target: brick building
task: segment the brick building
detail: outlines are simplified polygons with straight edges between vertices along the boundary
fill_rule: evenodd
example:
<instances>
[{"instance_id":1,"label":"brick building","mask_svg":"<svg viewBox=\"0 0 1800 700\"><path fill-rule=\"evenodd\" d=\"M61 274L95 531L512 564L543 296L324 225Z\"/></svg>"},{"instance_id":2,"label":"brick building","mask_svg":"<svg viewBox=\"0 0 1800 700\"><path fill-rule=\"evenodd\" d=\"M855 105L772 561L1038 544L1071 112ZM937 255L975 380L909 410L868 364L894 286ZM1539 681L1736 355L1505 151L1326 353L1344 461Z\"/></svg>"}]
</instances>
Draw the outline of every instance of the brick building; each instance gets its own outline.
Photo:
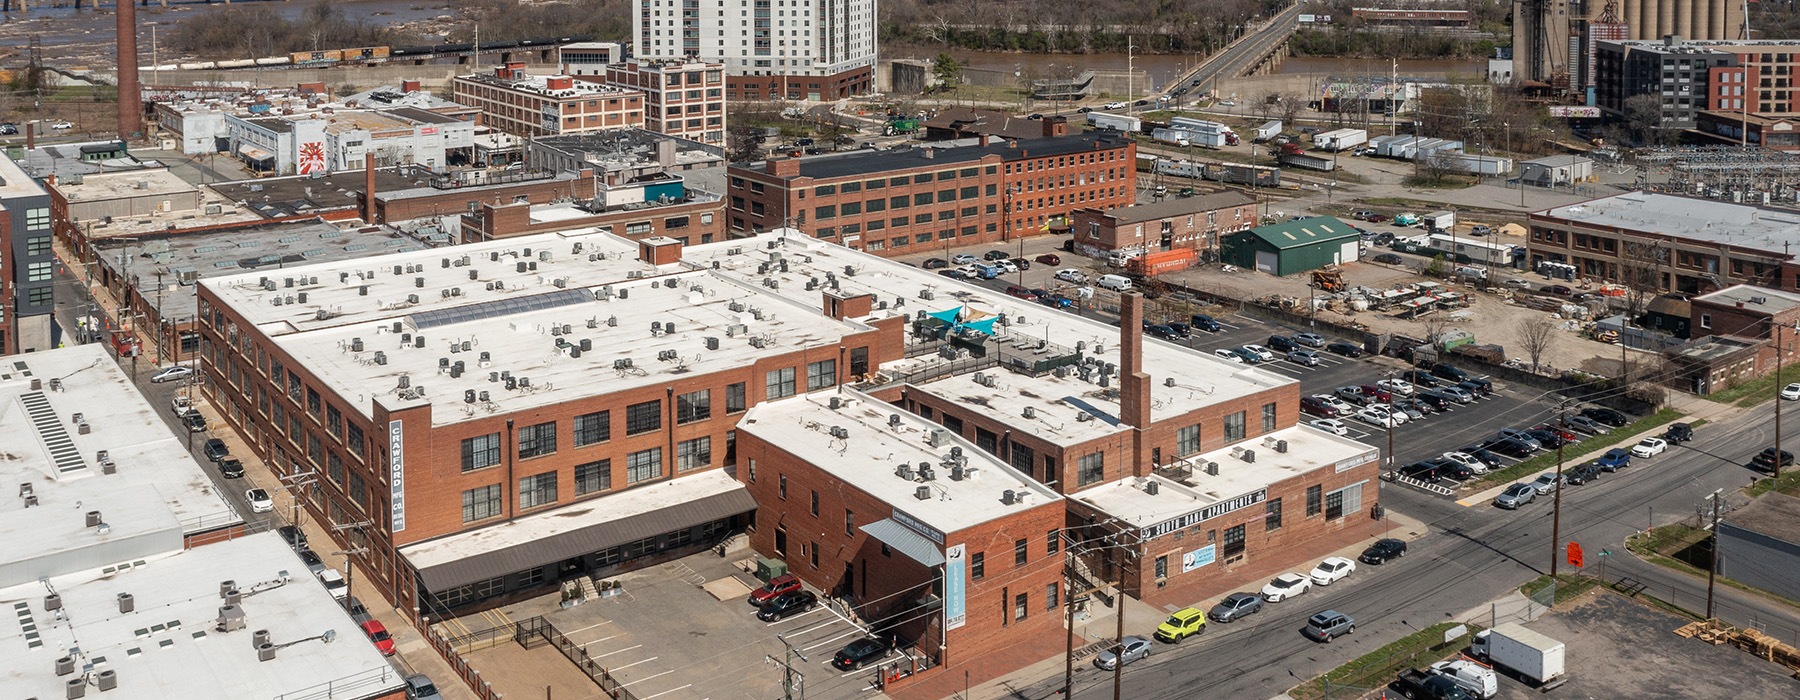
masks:
<instances>
[{"instance_id":1,"label":"brick building","mask_svg":"<svg viewBox=\"0 0 1800 700\"><path fill-rule=\"evenodd\" d=\"M502 205L512 203L548 204L554 201L593 197L597 183L592 170L563 170L489 182L466 183L454 178L433 179L396 188L377 188L375 199L375 223L397 222L427 217L453 216L475 211L483 204Z\"/></svg>"},{"instance_id":2,"label":"brick building","mask_svg":"<svg viewBox=\"0 0 1800 700\"><path fill-rule=\"evenodd\" d=\"M318 475L301 496L307 510L330 526L359 523L350 541L368 547L356 560L373 575L369 585L403 608L429 613L517 590L533 590L573 576L602 574L699 551L726 535L754 503L720 468L737 462L734 427L743 411L766 399L830 387L843 377L898 358L898 318L873 325L831 318L750 285L680 263L681 245L665 238L633 243L600 233L567 232L203 280L199 284L203 365L212 402L277 473Z\"/></svg>"},{"instance_id":3,"label":"brick building","mask_svg":"<svg viewBox=\"0 0 1800 700\"><path fill-rule=\"evenodd\" d=\"M1077 252L1093 257L1102 257L1114 252L1135 256L1150 252L1180 249L1192 249L1217 256L1221 235L1250 229L1257 225L1256 200L1235 189L1189 197L1175 197L1151 204L1130 206L1109 210L1086 207L1073 211L1071 221Z\"/></svg>"},{"instance_id":4,"label":"brick building","mask_svg":"<svg viewBox=\"0 0 1800 700\"><path fill-rule=\"evenodd\" d=\"M1689 343L1670 349L1665 353L1679 370L1669 379L1670 385L1683 390L1705 394L1773 373L1778 363L1791 365L1800 354L1800 294L1748 285L1736 285L1690 299Z\"/></svg>"},{"instance_id":5,"label":"brick building","mask_svg":"<svg viewBox=\"0 0 1800 700\"><path fill-rule=\"evenodd\" d=\"M525 74L523 63L509 63L494 69L492 74L457 76L452 81L454 101L481 109L481 124L515 135L527 137L578 133L627 128L643 128L645 120L644 92L579 80L568 75L542 76Z\"/></svg>"},{"instance_id":6,"label":"brick building","mask_svg":"<svg viewBox=\"0 0 1800 700\"><path fill-rule=\"evenodd\" d=\"M1785 210L1652 192L1632 192L1534 212L1529 215L1528 253L1533 269L1562 266L1577 279L1618 282L1636 276L1657 291L1699 294L1741 284L1793 291L1800 288L1800 265L1790 244L1800 241L1800 214Z\"/></svg>"},{"instance_id":7,"label":"brick building","mask_svg":"<svg viewBox=\"0 0 1800 700\"><path fill-rule=\"evenodd\" d=\"M723 201L718 195L687 187L681 177L667 173L656 173L627 178L612 178L599 184L593 198L581 201L535 205L528 202L498 203L481 202L475 211L463 215L461 219L461 241L468 242L580 228L605 228L617 235L633 240L665 236L685 245L723 239Z\"/></svg>"},{"instance_id":8,"label":"brick building","mask_svg":"<svg viewBox=\"0 0 1800 700\"><path fill-rule=\"evenodd\" d=\"M901 254L919 249L1001 242L1040 233L1053 220L1081 207L1109 209L1130 205L1134 199L1136 144L1132 140L1100 132L1069 136L1062 121L1043 119L1044 138L1004 142L984 140L983 145L948 148L924 147L892 151L866 151L807 158L780 158L728 169L729 229L734 232L760 232L788 226L841 245L879 255Z\"/></svg>"},{"instance_id":9,"label":"brick building","mask_svg":"<svg viewBox=\"0 0 1800 700\"><path fill-rule=\"evenodd\" d=\"M816 588L847 599L861 617L935 657L939 665L950 665L1036 637L1062 635L1062 531L1067 509L1061 497L992 454L926 420L852 389L768 402L746 413L740 425L740 449L746 464L740 475L758 504L751 546L789 562L791 571Z\"/></svg>"},{"instance_id":10,"label":"brick building","mask_svg":"<svg viewBox=\"0 0 1800 700\"><path fill-rule=\"evenodd\" d=\"M720 146L725 144L726 112L724 64L689 60L668 60L652 61L633 59L625 62L606 66L604 81L610 85L643 91L645 98L645 130Z\"/></svg>"},{"instance_id":11,"label":"brick building","mask_svg":"<svg viewBox=\"0 0 1800 700\"><path fill-rule=\"evenodd\" d=\"M736 101L787 100L831 101L871 92L877 55L876 3L872 0L829 0L772 7L764 0L636 0L633 16L633 54L646 60L693 59L722 63L727 71L727 99Z\"/></svg>"}]
</instances>

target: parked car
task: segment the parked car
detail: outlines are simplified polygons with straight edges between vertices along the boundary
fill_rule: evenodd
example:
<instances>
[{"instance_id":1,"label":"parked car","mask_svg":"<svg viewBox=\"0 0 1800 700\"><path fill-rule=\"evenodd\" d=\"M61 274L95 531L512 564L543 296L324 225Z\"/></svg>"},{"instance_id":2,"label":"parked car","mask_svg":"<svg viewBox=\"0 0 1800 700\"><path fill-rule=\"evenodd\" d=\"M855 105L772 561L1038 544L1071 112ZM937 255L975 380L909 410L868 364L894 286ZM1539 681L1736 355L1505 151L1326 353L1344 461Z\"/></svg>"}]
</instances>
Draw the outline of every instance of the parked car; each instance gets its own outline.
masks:
<instances>
[{"instance_id":1,"label":"parked car","mask_svg":"<svg viewBox=\"0 0 1800 700\"><path fill-rule=\"evenodd\" d=\"M1360 562L1373 565L1379 565L1395 559L1403 557L1407 549L1406 541L1390 538L1380 540L1366 548L1358 558Z\"/></svg>"},{"instance_id":2,"label":"parked car","mask_svg":"<svg viewBox=\"0 0 1800 700\"><path fill-rule=\"evenodd\" d=\"M1612 448L1596 461L1603 470L1610 472L1629 467L1633 456L1632 451L1622 448Z\"/></svg>"},{"instance_id":3,"label":"parked car","mask_svg":"<svg viewBox=\"0 0 1800 700\"><path fill-rule=\"evenodd\" d=\"M1525 458L1539 450L1540 446L1522 439L1512 438L1503 438L1487 445L1486 449L1502 455L1518 458Z\"/></svg>"},{"instance_id":4,"label":"parked car","mask_svg":"<svg viewBox=\"0 0 1800 700\"><path fill-rule=\"evenodd\" d=\"M1308 592L1311 587L1311 581L1309 577L1296 573L1285 573L1276 577L1261 589L1261 594L1266 601L1272 603L1279 602Z\"/></svg>"},{"instance_id":5,"label":"parked car","mask_svg":"<svg viewBox=\"0 0 1800 700\"><path fill-rule=\"evenodd\" d=\"M1503 428L1498 431L1498 437L1513 439L1530 444L1534 450L1543 449L1547 447L1527 430L1514 428Z\"/></svg>"},{"instance_id":6,"label":"parked car","mask_svg":"<svg viewBox=\"0 0 1800 700\"><path fill-rule=\"evenodd\" d=\"M1328 643L1336 638L1353 633L1355 629L1354 620L1349 616L1333 610L1328 610L1317 613L1309 618L1302 634L1310 639L1324 643Z\"/></svg>"},{"instance_id":7,"label":"parked car","mask_svg":"<svg viewBox=\"0 0 1800 700\"><path fill-rule=\"evenodd\" d=\"M1582 485L1597 480L1602 472L1600 466L1595 462L1590 461L1565 471L1565 482L1571 485Z\"/></svg>"},{"instance_id":8,"label":"parked car","mask_svg":"<svg viewBox=\"0 0 1800 700\"><path fill-rule=\"evenodd\" d=\"M1493 388L1491 380L1485 378L1471 377L1471 378L1459 381L1457 387L1470 394L1475 397L1489 396L1493 394Z\"/></svg>"},{"instance_id":9,"label":"parked car","mask_svg":"<svg viewBox=\"0 0 1800 700\"><path fill-rule=\"evenodd\" d=\"M1498 677L1491 666L1466 658L1459 658L1432 664L1429 669L1431 673L1447 678L1458 685L1472 698L1478 700L1488 700L1498 695L1499 691Z\"/></svg>"},{"instance_id":10,"label":"parked car","mask_svg":"<svg viewBox=\"0 0 1800 700\"><path fill-rule=\"evenodd\" d=\"M1458 382L1473 378L1470 374L1461 369L1449 364L1438 363L1431 366L1430 372L1435 376L1449 380Z\"/></svg>"},{"instance_id":11,"label":"parked car","mask_svg":"<svg viewBox=\"0 0 1800 700\"><path fill-rule=\"evenodd\" d=\"M1776 462L1776 452L1774 447L1762 449L1752 460L1752 466L1762 469L1772 469ZM1789 451L1782 449L1779 453L1779 464L1783 467L1791 466L1794 462L1794 455Z\"/></svg>"},{"instance_id":12,"label":"parked car","mask_svg":"<svg viewBox=\"0 0 1800 700\"><path fill-rule=\"evenodd\" d=\"M1310 572L1310 576L1313 583L1320 586L1325 586L1347 577L1354 572L1356 567L1354 562L1343 557L1333 556L1325 559Z\"/></svg>"},{"instance_id":13,"label":"parked car","mask_svg":"<svg viewBox=\"0 0 1800 700\"><path fill-rule=\"evenodd\" d=\"M250 488L245 493L245 497L249 504L253 513L259 513L272 512L274 503L271 496L266 490L259 488Z\"/></svg>"},{"instance_id":14,"label":"parked car","mask_svg":"<svg viewBox=\"0 0 1800 700\"><path fill-rule=\"evenodd\" d=\"M1441 459L1459 464L1469 468L1476 474L1482 474L1488 472L1488 465L1472 455L1465 453L1452 451L1443 453L1440 458Z\"/></svg>"},{"instance_id":15,"label":"parked car","mask_svg":"<svg viewBox=\"0 0 1800 700\"><path fill-rule=\"evenodd\" d=\"M1785 386L1780 393L1780 398L1784 400L1800 400L1800 383L1792 383Z\"/></svg>"},{"instance_id":16,"label":"parked car","mask_svg":"<svg viewBox=\"0 0 1800 700\"><path fill-rule=\"evenodd\" d=\"M1058 280L1074 284L1085 284L1088 280L1088 276L1083 271L1072 268L1065 268L1054 273L1053 277Z\"/></svg>"},{"instance_id":17,"label":"parked car","mask_svg":"<svg viewBox=\"0 0 1800 700\"><path fill-rule=\"evenodd\" d=\"M946 268L949 266L949 262L942 258L934 258L926 259L921 265L922 269L931 270Z\"/></svg>"},{"instance_id":18,"label":"parked car","mask_svg":"<svg viewBox=\"0 0 1800 700\"><path fill-rule=\"evenodd\" d=\"M343 596L339 602L354 621L359 624L365 621L374 619L360 600L353 596Z\"/></svg>"},{"instance_id":19,"label":"parked car","mask_svg":"<svg viewBox=\"0 0 1800 700\"><path fill-rule=\"evenodd\" d=\"M1193 328L1210 332L1218 332L1222 330L1222 326L1217 320L1210 316L1201 314L1191 315L1190 324Z\"/></svg>"},{"instance_id":20,"label":"parked car","mask_svg":"<svg viewBox=\"0 0 1800 700\"><path fill-rule=\"evenodd\" d=\"M1003 260L1012 257L1010 253L1002 250L995 249L986 252L983 256L983 260L992 261Z\"/></svg>"},{"instance_id":21,"label":"parked car","mask_svg":"<svg viewBox=\"0 0 1800 700\"><path fill-rule=\"evenodd\" d=\"M1365 353L1360 347L1346 342L1332 342L1327 345L1325 349L1329 352L1351 358L1359 358Z\"/></svg>"},{"instance_id":22,"label":"parked car","mask_svg":"<svg viewBox=\"0 0 1800 700\"><path fill-rule=\"evenodd\" d=\"M1579 440L1580 436L1553 423L1545 423L1536 427L1537 430L1541 430L1553 433L1563 440L1565 444Z\"/></svg>"},{"instance_id":23,"label":"parked car","mask_svg":"<svg viewBox=\"0 0 1800 700\"><path fill-rule=\"evenodd\" d=\"M1329 394L1315 394L1310 397L1318 400L1335 409L1341 414L1347 414L1352 412L1356 409L1351 404L1336 396Z\"/></svg>"},{"instance_id":24,"label":"parked car","mask_svg":"<svg viewBox=\"0 0 1800 700\"><path fill-rule=\"evenodd\" d=\"M317 553L309 549L302 549L297 552L300 559L310 572L316 576L327 568L322 559Z\"/></svg>"},{"instance_id":25,"label":"parked car","mask_svg":"<svg viewBox=\"0 0 1800 700\"><path fill-rule=\"evenodd\" d=\"M1376 382L1376 386L1397 396L1409 396L1413 394L1415 390L1413 385L1409 382L1399 379L1383 379Z\"/></svg>"},{"instance_id":26,"label":"parked car","mask_svg":"<svg viewBox=\"0 0 1800 700\"><path fill-rule=\"evenodd\" d=\"M1394 265L1403 264L1404 260L1401 256L1393 253L1382 253L1374 256L1372 260L1377 263Z\"/></svg>"},{"instance_id":27,"label":"parked car","mask_svg":"<svg viewBox=\"0 0 1800 700\"><path fill-rule=\"evenodd\" d=\"M1173 342L1179 342L1185 338L1185 336L1177 332L1170 325L1158 324L1149 327L1146 331L1148 335L1168 341Z\"/></svg>"},{"instance_id":28,"label":"parked car","mask_svg":"<svg viewBox=\"0 0 1800 700\"><path fill-rule=\"evenodd\" d=\"M1465 404L1472 403L1476 398L1473 393L1459 386L1447 386L1432 390L1460 404Z\"/></svg>"},{"instance_id":29,"label":"parked car","mask_svg":"<svg viewBox=\"0 0 1800 700\"><path fill-rule=\"evenodd\" d=\"M406 700L442 700L442 696L431 680L423 674L414 674L406 678Z\"/></svg>"},{"instance_id":30,"label":"parked car","mask_svg":"<svg viewBox=\"0 0 1800 700\"><path fill-rule=\"evenodd\" d=\"M51 128L55 130L65 130L72 129L74 125L70 122L65 120L56 120L50 124Z\"/></svg>"},{"instance_id":31,"label":"parked car","mask_svg":"<svg viewBox=\"0 0 1800 700\"><path fill-rule=\"evenodd\" d=\"M1315 396L1308 396L1300 398L1300 409L1303 413L1328 419L1337 417L1343 413L1330 404Z\"/></svg>"},{"instance_id":32,"label":"parked car","mask_svg":"<svg viewBox=\"0 0 1800 700\"><path fill-rule=\"evenodd\" d=\"M1171 644L1178 643L1187 637L1203 634L1205 630L1206 614L1197 608L1187 607L1173 613L1162 623L1158 626L1153 635L1155 639Z\"/></svg>"},{"instance_id":33,"label":"parked car","mask_svg":"<svg viewBox=\"0 0 1800 700\"><path fill-rule=\"evenodd\" d=\"M207 428L207 422L203 415L197 411L193 411L180 418L189 433L205 432Z\"/></svg>"},{"instance_id":34,"label":"parked car","mask_svg":"<svg viewBox=\"0 0 1800 700\"><path fill-rule=\"evenodd\" d=\"M309 544L308 540L304 532L295 526L287 525L278 528L278 535L287 543L289 547L297 550L306 548Z\"/></svg>"},{"instance_id":35,"label":"parked car","mask_svg":"<svg viewBox=\"0 0 1800 700\"><path fill-rule=\"evenodd\" d=\"M837 652L831 662L832 667L845 671L853 671L861 668L864 664L886 658L891 651L890 645L881 639L866 637L851 642Z\"/></svg>"},{"instance_id":36,"label":"parked car","mask_svg":"<svg viewBox=\"0 0 1800 700\"><path fill-rule=\"evenodd\" d=\"M395 643L383 624L377 620L369 620L361 623L360 628L383 656L392 656L395 652Z\"/></svg>"},{"instance_id":37,"label":"parked car","mask_svg":"<svg viewBox=\"0 0 1800 700\"><path fill-rule=\"evenodd\" d=\"M1015 271L1025 271L1031 269L1032 261L1022 258L1014 257L1016 258L1010 258L1006 261L1015 267Z\"/></svg>"},{"instance_id":38,"label":"parked car","mask_svg":"<svg viewBox=\"0 0 1800 700\"><path fill-rule=\"evenodd\" d=\"M1053 253L1047 253L1036 256L1035 261L1038 263L1048 265L1059 265L1061 261L1060 256Z\"/></svg>"},{"instance_id":39,"label":"parked car","mask_svg":"<svg viewBox=\"0 0 1800 700\"><path fill-rule=\"evenodd\" d=\"M1348 436L1348 426L1341 421L1329 418L1315 419L1308 422L1309 426L1340 436Z\"/></svg>"},{"instance_id":40,"label":"parked car","mask_svg":"<svg viewBox=\"0 0 1800 700\"><path fill-rule=\"evenodd\" d=\"M1691 441L1693 433L1692 425L1688 423L1675 423L1670 426L1663 436L1663 439L1673 445L1686 442Z\"/></svg>"},{"instance_id":41,"label":"parked car","mask_svg":"<svg viewBox=\"0 0 1800 700\"><path fill-rule=\"evenodd\" d=\"M1390 391L1383 387L1375 384L1367 384L1358 386L1364 395L1370 397L1375 401L1385 403L1391 400L1393 395Z\"/></svg>"},{"instance_id":42,"label":"parked car","mask_svg":"<svg viewBox=\"0 0 1800 700\"><path fill-rule=\"evenodd\" d=\"M1558 475L1554 472L1547 472L1540 475L1529 484L1538 495L1544 495L1550 493L1556 486L1559 481Z\"/></svg>"},{"instance_id":43,"label":"parked car","mask_svg":"<svg viewBox=\"0 0 1800 700\"><path fill-rule=\"evenodd\" d=\"M959 280L971 279L970 273L960 268L944 269L938 271L939 275L952 279Z\"/></svg>"},{"instance_id":44,"label":"parked car","mask_svg":"<svg viewBox=\"0 0 1800 700\"><path fill-rule=\"evenodd\" d=\"M1234 363L1245 364L1246 360L1234 349L1217 349L1213 351L1214 356Z\"/></svg>"},{"instance_id":45,"label":"parked car","mask_svg":"<svg viewBox=\"0 0 1800 700\"><path fill-rule=\"evenodd\" d=\"M1425 371L1415 369L1402 372L1398 377L1420 388L1427 389L1438 387L1444 384L1442 380L1432 375Z\"/></svg>"},{"instance_id":46,"label":"parked car","mask_svg":"<svg viewBox=\"0 0 1800 700\"><path fill-rule=\"evenodd\" d=\"M1546 449L1553 449L1569 443L1560 436L1554 432L1546 430L1533 428L1523 432L1535 440Z\"/></svg>"},{"instance_id":47,"label":"parked car","mask_svg":"<svg viewBox=\"0 0 1800 700\"><path fill-rule=\"evenodd\" d=\"M219 470L222 477L229 479L234 479L243 477L245 472L243 464L240 460L232 458L226 458L219 461Z\"/></svg>"},{"instance_id":48,"label":"parked car","mask_svg":"<svg viewBox=\"0 0 1800 700\"><path fill-rule=\"evenodd\" d=\"M809 611L817 606L817 596L811 592L803 590L794 590L776 596L763 605L757 613L757 617L766 622L777 621L794 614Z\"/></svg>"},{"instance_id":49,"label":"parked car","mask_svg":"<svg viewBox=\"0 0 1800 700\"><path fill-rule=\"evenodd\" d=\"M996 268L1000 274L1012 274L1017 273L1021 270L1010 259L1002 258L1003 259L992 260L989 264Z\"/></svg>"},{"instance_id":50,"label":"parked car","mask_svg":"<svg viewBox=\"0 0 1800 700\"><path fill-rule=\"evenodd\" d=\"M1448 410L1452 405L1457 403L1454 399L1436 389L1419 392L1414 399L1423 404L1430 406L1434 409L1440 411Z\"/></svg>"},{"instance_id":51,"label":"parked car","mask_svg":"<svg viewBox=\"0 0 1800 700\"><path fill-rule=\"evenodd\" d=\"M1287 352L1285 357L1288 361L1305 366L1317 366L1322 362L1315 351L1298 349Z\"/></svg>"},{"instance_id":52,"label":"parked car","mask_svg":"<svg viewBox=\"0 0 1800 700\"><path fill-rule=\"evenodd\" d=\"M1541 294L1567 296L1571 295L1573 291L1570 287L1562 285L1547 285L1542 287L1537 291Z\"/></svg>"},{"instance_id":53,"label":"parked car","mask_svg":"<svg viewBox=\"0 0 1800 700\"><path fill-rule=\"evenodd\" d=\"M1498 507L1508 509L1516 509L1531 502L1538 493L1532 485L1524 483L1513 483L1494 499L1493 504Z\"/></svg>"},{"instance_id":54,"label":"parked car","mask_svg":"<svg viewBox=\"0 0 1800 700\"><path fill-rule=\"evenodd\" d=\"M1410 399L1396 398L1388 405L1391 411L1403 414L1407 422L1420 420L1433 411L1422 407Z\"/></svg>"},{"instance_id":55,"label":"parked car","mask_svg":"<svg viewBox=\"0 0 1800 700\"><path fill-rule=\"evenodd\" d=\"M1631 448L1630 455L1645 458L1649 458L1662 453L1667 449L1668 442L1660 438L1651 437L1642 439L1639 443Z\"/></svg>"},{"instance_id":56,"label":"parked car","mask_svg":"<svg viewBox=\"0 0 1800 700\"><path fill-rule=\"evenodd\" d=\"M336 569L327 568L322 571L316 572L315 576L333 597L341 601L348 597L348 586L346 580Z\"/></svg>"},{"instance_id":57,"label":"parked car","mask_svg":"<svg viewBox=\"0 0 1800 700\"><path fill-rule=\"evenodd\" d=\"M1015 285L1009 285L1005 288L1004 293L1013 297L1026 300L1035 300L1035 297L1029 289Z\"/></svg>"},{"instance_id":58,"label":"parked car","mask_svg":"<svg viewBox=\"0 0 1800 700\"><path fill-rule=\"evenodd\" d=\"M961 265L972 264L980 261L975 255L963 253L965 254L956 254L952 256L950 262L954 264Z\"/></svg>"},{"instance_id":59,"label":"parked car","mask_svg":"<svg viewBox=\"0 0 1800 700\"><path fill-rule=\"evenodd\" d=\"M1592 435L1596 435L1604 433L1608 431L1608 427L1583 416L1568 416L1564 420L1569 429Z\"/></svg>"},{"instance_id":60,"label":"parked car","mask_svg":"<svg viewBox=\"0 0 1800 700\"><path fill-rule=\"evenodd\" d=\"M1273 335L1268 338L1267 347L1274 351L1281 352L1285 352L1297 349L1297 345L1289 336Z\"/></svg>"},{"instance_id":61,"label":"parked car","mask_svg":"<svg viewBox=\"0 0 1800 700\"><path fill-rule=\"evenodd\" d=\"M1241 592L1235 592L1228 595L1211 609L1208 614L1213 621L1224 623L1231 622L1261 611L1264 603L1263 598L1256 594Z\"/></svg>"},{"instance_id":62,"label":"parked car","mask_svg":"<svg viewBox=\"0 0 1800 700\"><path fill-rule=\"evenodd\" d=\"M1101 670L1110 671L1121 665L1126 665L1147 657L1152 653L1153 644L1151 640L1141 636L1134 635L1123 638L1120 645L1111 646L1100 652L1094 660L1094 665Z\"/></svg>"},{"instance_id":63,"label":"parked car","mask_svg":"<svg viewBox=\"0 0 1800 700\"><path fill-rule=\"evenodd\" d=\"M1385 406L1377 405L1371 405L1361 409L1354 414L1356 418L1363 421L1382 428L1394 428L1403 422L1402 414L1387 411Z\"/></svg>"},{"instance_id":64,"label":"parked car","mask_svg":"<svg viewBox=\"0 0 1800 700\"><path fill-rule=\"evenodd\" d=\"M1264 362L1274 361L1277 358L1273 351L1268 348L1261 345L1253 344L1245 344L1242 348L1256 355L1259 361Z\"/></svg>"},{"instance_id":65,"label":"parked car","mask_svg":"<svg viewBox=\"0 0 1800 700\"><path fill-rule=\"evenodd\" d=\"M151 383L161 383L185 379L191 377L194 373L194 368L183 365L175 365L159 370L150 376Z\"/></svg>"},{"instance_id":66,"label":"parked car","mask_svg":"<svg viewBox=\"0 0 1800 700\"><path fill-rule=\"evenodd\" d=\"M1316 348L1320 348L1325 346L1327 342L1324 337L1313 333L1303 332L1290 337L1295 343L1309 347Z\"/></svg>"},{"instance_id":67,"label":"parked car","mask_svg":"<svg viewBox=\"0 0 1800 700\"><path fill-rule=\"evenodd\" d=\"M1461 448L1455 451L1473 457L1479 461L1491 470L1503 463L1500 456L1489 450L1478 445L1469 445Z\"/></svg>"},{"instance_id":68,"label":"parked car","mask_svg":"<svg viewBox=\"0 0 1800 700\"><path fill-rule=\"evenodd\" d=\"M1590 407L1581 411L1581 415L1601 423L1615 428L1627 425L1631 421L1626 415L1614 409L1599 407Z\"/></svg>"},{"instance_id":69,"label":"parked car","mask_svg":"<svg viewBox=\"0 0 1800 700\"><path fill-rule=\"evenodd\" d=\"M1415 669L1410 669L1400 673L1397 679L1389 684L1388 688L1407 700L1472 700L1465 690L1454 681L1444 676L1425 672Z\"/></svg>"},{"instance_id":70,"label":"parked car","mask_svg":"<svg viewBox=\"0 0 1800 700\"><path fill-rule=\"evenodd\" d=\"M803 585L800 579L794 574L783 574L772 579L763 586L756 589L748 597L747 602L752 605L760 607L777 597L790 592L802 590Z\"/></svg>"}]
</instances>

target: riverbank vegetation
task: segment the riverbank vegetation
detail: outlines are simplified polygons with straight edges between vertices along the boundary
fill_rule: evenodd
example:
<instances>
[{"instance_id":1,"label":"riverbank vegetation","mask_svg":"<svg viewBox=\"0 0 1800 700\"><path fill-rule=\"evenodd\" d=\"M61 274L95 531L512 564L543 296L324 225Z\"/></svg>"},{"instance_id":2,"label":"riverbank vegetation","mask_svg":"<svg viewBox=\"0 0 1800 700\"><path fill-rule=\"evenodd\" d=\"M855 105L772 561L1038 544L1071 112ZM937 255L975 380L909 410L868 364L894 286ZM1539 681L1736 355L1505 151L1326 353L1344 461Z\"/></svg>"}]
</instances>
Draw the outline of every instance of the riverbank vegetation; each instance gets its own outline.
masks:
<instances>
[{"instance_id":1,"label":"riverbank vegetation","mask_svg":"<svg viewBox=\"0 0 1800 700\"><path fill-rule=\"evenodd\" d=\"M1278 0L1225 0L1200 4L1161 0L1138 3L1039 3L1022 0L1002 0L986 3L952 3L935 0L889 0L882 2L881 41L885 44L906 44L925 47L1036 53L1123 53L1129 44L1138 53L1210 53L1228 44L1243 32L1246 24L1286 6Z\"/></svg>"}]
</instances>

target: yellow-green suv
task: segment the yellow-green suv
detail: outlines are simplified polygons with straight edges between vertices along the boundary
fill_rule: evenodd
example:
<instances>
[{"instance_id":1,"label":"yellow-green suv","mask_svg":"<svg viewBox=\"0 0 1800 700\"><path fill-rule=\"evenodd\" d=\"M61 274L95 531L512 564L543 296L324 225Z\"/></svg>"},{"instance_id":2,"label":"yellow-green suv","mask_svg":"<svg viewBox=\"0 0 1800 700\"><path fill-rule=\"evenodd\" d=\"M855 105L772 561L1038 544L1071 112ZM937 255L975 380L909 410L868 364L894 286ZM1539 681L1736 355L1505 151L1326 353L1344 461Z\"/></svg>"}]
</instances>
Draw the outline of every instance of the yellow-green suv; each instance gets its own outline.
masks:
<instances>
[{"instance_id":1,"label":"yellow-green suv","mask_svg":"<svg viewBox=\"0 0 1800 700\"><path fill-rule=\"evenodd\" d=\"M1189 636L1203 634L1205 629L1206 621L1204 612L1196 608L1188 607L1174 613L1158 627L1154 635L1156 639L1169 643L1177 643Z\"/></svg>"}]
</instances>

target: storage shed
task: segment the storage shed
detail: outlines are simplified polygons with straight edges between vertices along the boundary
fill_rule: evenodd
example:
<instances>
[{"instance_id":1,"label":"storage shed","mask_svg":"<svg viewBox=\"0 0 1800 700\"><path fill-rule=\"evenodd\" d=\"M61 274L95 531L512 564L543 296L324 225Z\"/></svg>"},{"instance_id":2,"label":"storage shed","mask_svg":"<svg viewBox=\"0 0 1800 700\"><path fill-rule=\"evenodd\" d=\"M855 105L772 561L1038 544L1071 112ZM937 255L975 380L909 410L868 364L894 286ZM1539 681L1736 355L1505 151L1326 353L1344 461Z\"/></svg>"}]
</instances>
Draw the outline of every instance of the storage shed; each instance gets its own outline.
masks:
<instances>
[{"instance_id":1,"label":"storage shed","mask_svg":"<svg viewBox=\"0 0 1800 700\"><path fill-rule=\"evenodd\" d=\"M1525 182L1534 186L1549 187L1587 181L1593 176L1593 160L1584 157L1572 155L1558 155L1522 162L1521 179Z\"/></svg>"},{"instance_id":2,"label":"storage shed","mask_svg":"<svg viewBox=\"0 0 1800 700\"><path fill-rule=\"evenodd\" d=\"M1361 241L1358 229L1333 217L1318 216L1268 225L1229 235L1222 242L1222 257L1228 264L1281 276L1309 271L1333 264L1349 263L1360 259Z\"/></svg>"}]
</instances>

